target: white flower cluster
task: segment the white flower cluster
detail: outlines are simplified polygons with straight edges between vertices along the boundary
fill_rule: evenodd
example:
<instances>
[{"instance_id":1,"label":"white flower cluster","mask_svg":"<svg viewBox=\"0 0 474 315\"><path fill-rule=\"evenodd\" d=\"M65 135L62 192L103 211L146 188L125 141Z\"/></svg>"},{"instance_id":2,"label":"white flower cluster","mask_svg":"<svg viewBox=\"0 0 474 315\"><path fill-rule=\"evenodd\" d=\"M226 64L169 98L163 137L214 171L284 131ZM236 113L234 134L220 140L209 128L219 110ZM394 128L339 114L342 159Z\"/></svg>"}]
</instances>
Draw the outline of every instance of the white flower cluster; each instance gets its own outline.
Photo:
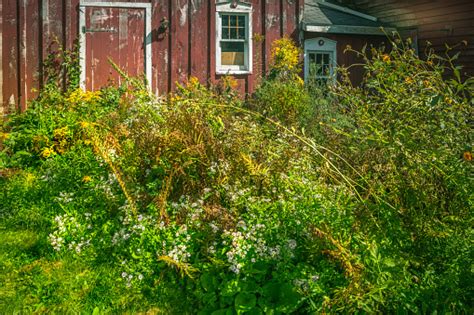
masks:
<instances>
[{"instance_id":1,"label":"white flower cluster","mask_svg":"<svg viewBox=\"0 0 474 315\"><path fill-rule=\"evenodd\" d=\"M48 238L54 250L59 251L66 245L65 240L66 236L74 238L77 234L81 228L81 226L78 222L76 218L72 216L67 214L55 216L54 222L56 226L56 230L49 234ZM90 239L85 240L82 236L79 242L73 240L69 243L68 248L75 251L77 253L81 253L83 247L90 245ZM85 213L86 220L90 219L90 213Z\"/></svg>"},{"instance_id":2,"label":"white flower cluster","mask_svg":"<svg viewBox=\"0 0 474 315\"><path fill-rule=\"evenodd\" d=\"M292 250L296 249L297 245L297 244L296 240L292 239L288 239L290 240L287 240L287 245L290 250Z\"/></svg>"},{"instance_id":3,"label":"white flower cluster","mask_svg":"<svg viewBox=\"0 0 474 315\"><path fill-rule=\"evenodd\" d=\"M47 182L52 182L57 178L56 173L55 173L48 169L45 173L45 174L40 177L40 180Z\"/></svg>"},{"instance_id":4,"label":"white flower cluster","mask_svg":"<svg viewBox=\"0 0 474 315\"><path fill-rule=\"evenodd\" d=\"M242 220L238 222L236 227L244 231L224 231L223 238L230 238L231 249L226 253L227 259L230 264L230 270L235 273L238 274L243 266L245 261L249 258L252 263L256 261L256 258L260 258L264 256L268 250L265 239L259 237L265 226L262 224L257 224L248 229L246 223ZM222 245L227 245L228 241L224 240ZM254 254L250 251L253 250Z\"/></svg>"},{"instance_id":5,"label":"white flower cluster","mask_svg":"<svg viewBox=\"0 0 474 315\"><path fill-rule=\"evenodd\" d=\"M207 252L209 255L213 255L216 254L216 248L218 244L216 241L213 241L209 247L207 248Z\"/></svg>"},{"instance_id":6,"label":"white flower cluster","mask_svg":"<svg viewBox=\"0 0 474 315\"><path fill-rule=\"evenodd\" d=\"M250 227L248 227L246 222L242 220L237 223L236 228L239 230L229 231L224 231L223 237L224 237L223 245L225 246L230 245L230 250L226 252L227 260L230 265L230 270L235 273L239 273L246 263L254 263L258 260L281 260L285 254L290 257L294 257L293 251L297 248L297 242L293 239L287 239L284 243L273 246L268 246L264 233L266 228L264 224L256 224Z\"/></svg>"},{"instance_id":7,"label":"white flower cluster","mask_svg":"<svg viewBox=\"0 0 474 315\"><path fill-rule=\"evenodd\" d=\"M247 196L248 201L253 203L254 199L250 197L248 197L251 193L251 188L247 187L248 188L242 188L238 187L240 186L238 182L234 185L225 184L223 187L226 191L228 197L230 201L235 202L245 196Z\"/></svg>"},{"instance_id":8,"label":"white flower cluster","mask_svg":"<svg viewBox=\"0 0 474 315\"><path fill-rule=\"evenodd\" d=\"M316 274L309 277L311 278L308 279L294 279L293 282L294 286L298 287L299 289L303 291L307 291L309 290L311 285L319 281L320 277L318 274Z\"/></svg>"},{"instance_id":9,"label":"white flower cluster","mask_svg":"<svg viewBox=\"0 0 474 315\"><path fill-rule=\"evenodd\" d=\"M198 201L192 203L188 209L188 216L190 220L196 224L202 218L204 211L203 207L204 203L205 202L201 199L196 200Z\"/></svg>"},{"instance_id":10,"label":"white flower cluster","mask_svg":"<svg viewBox=\"0 0 474 315\"><path fill-rule=\"evenodd\" d=\"M160 256L162 255L167 256L177 262L187 262L191 256L191 252L189 250L192 238L188 231L187 225L181 225L175 233L173 239L170 243L163 241L163 250L157 252L157 255Z\"/></svg>"},{"instance_id":11,"label":"white flower cluster","mask_svg":"<svg viewBox=\"0 0 474 315\"><path fill-rule=\"evenodd\" d=\"M51 233L50 235L49 233L49 240L54 250L59 251L60 251L62 247L64 244L64 238L61 237L55 233Z\"/></svg>"},{"instance_id":12,"label":"white flower cluster","mask_svg":"<svg viewBox=\"0 0 474 315\"><path fill-rule=\"evenodd\" d=\"M167 257L168 256L175 261L180 262L185 262L189 259L191 255L187 250L187 246L184 244L178 244L180 245L176 245L167 253Z\"/></svg>"},{"instance_id":13,"label":"white flower cluster","mask_svg":"<svg viewBox=\"0 0 474 315\"><path fill-rule=\"evenodd\" d=\"M90 240L84 240L84 238L82 237L80 242L77 243L77 245L75 241L73 241L71 242L68 247L70 250L74 250L77 254L81 253L82 248L87 246L90 245Z\"/></svg>"},{"instance_id":14,"label":"white flower cluster","mask_svg":"<svg viewBox=\"0 0 474 315\"><path fill-rule=\"evenodd\" d=\"M215 224L211 222L210 221L209 226L212 230L214 232L212 233L216 233L220 230L219 226L218 226Z\"/></svg>"},{"instance_id":15,"label":"white flower cluster","mask_svg":"<svg viewBox=\"0 0 474 315\"><path fill-rule=\"evenodd\" d=\"M124 242L128 240L135 235L140 235L146 231L147 227L155 225L156 221L152 216L148 215L139 214L136 219L132 215L128 205L126 204L119 209L125 212L124 216L119 218L122 223L123 227L119 230L113 234L112 238L111 243L115 246Z\"/></svg>"},{"instance_id":16,"label":"white flower cluster","mask_svg":"<svg viewBox=\"0 0 474 315\"><path fill-rule=\"evenodd\" d=\"M118 181L116 175L113 173L109 173L107 179L106 178L102 176L95 187L98 190L102 190L108 197L112 198L114 197L114 193L112 188L117 186L118 185Z\"/></svg>"},{"instance_id":17,"label":"white flower cluster","mask_svg":"<svg viewBox=\"0 0 474 315\"><path fill-rule=\"evenodd\" d=\"M120 243L129 239L131 235L130 231L129 231L124 228L123 228L117 232L115 232L112 238L112 245L116 245Z\"/></svg>"},{"instance_id":18,"label":"white flower cluster","mask_svg":"<svg viewBox=\"0 0 474 315\"><path fill-rule=\"evenodd\" d=\"M132 285L132 280L134 279L134 275L133 274L129 274L125 271L121 273L121 277L126 281L126 285L127 287L131 287ZM142 281L144 278L143 273L142 275L141 273L136 276L136 279L138 279L138 281Z\"/></svg>"},{"instance_id":19,"label":"white flower cluster","mask_svg":"<svg viewBox=\"0 0 474 315\"><path fill-rule=\"evenodd\" d=\"M109 157L110 157L112 161L115 161L118 157L118 153L117 155L116 149L112 148L110 148L107 152Z\"/></svg>"},{"instance_id":20,"label":"white flower cluster","mask_svg":"<svg viewBox=\"0 0 474 315\"><path fill-rule=\"evenodd\" d=\"M73 193L61 192L60 192L58 197L55 198L55 202L56 201L60 203L64 203L65 204L71 202L73 199L74 194Z\"/></svg>"},{"instance_id":21,"label":"white flower cluster","mask_svg":"<svg viewBox=\"0 0 474 315\"><path fill-rule=\"evenodd\" d=\"M212 162L209 168L209 173L212 175L219 173L222 175L223 175L227 174L230 169L230 164L226 161L222 159L220 159L216 162Z\"/></svg>"},{"instance_id":22,"label":"white flower cluster","mask_svg":"<svg viewBox=\"0 0 474 315\"><path fill-rule=\"evenodd\" d=\"M204 199L193 200L188 196L183 196L179 197L179 202L171 202L170 205L173 210L173 212L178 213L186 213L187 218L186 219L188 224L199 227L201 224L203 216L205 212L203 207L204 207Z\"/></svg>"}]
</instances>

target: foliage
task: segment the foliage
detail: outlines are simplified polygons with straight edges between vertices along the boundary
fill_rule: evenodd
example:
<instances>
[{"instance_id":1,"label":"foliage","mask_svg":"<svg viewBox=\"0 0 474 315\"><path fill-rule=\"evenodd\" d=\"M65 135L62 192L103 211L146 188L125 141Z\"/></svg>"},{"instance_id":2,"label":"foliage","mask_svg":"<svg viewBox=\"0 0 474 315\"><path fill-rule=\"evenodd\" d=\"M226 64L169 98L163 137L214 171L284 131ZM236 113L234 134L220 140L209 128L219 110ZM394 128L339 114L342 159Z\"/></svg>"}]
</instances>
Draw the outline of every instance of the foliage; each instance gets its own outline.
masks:
<instances>
[{"instance_id":1,"label":"foliage","mask_svg":"<svg viewBox=\"0 0 474 315\"><path fill-rule=\"evenodd\" d=\"M361 230L373 234L378 243L371 264L384 259L383 252L390 256L388 266L399 269L398 273L405 278L393 286L395 300L388 299L390 290L380 291L379 299L387 299L385 303L400 307L402 292L410 292L413 301L405 307L411 311L420 311L413 305L420 305L422 311L450 308L454 309L463 303L468 303L470 290L464 278L470 274L469 258L472 217L472 164L468 157L472 149L472 78L463 80L454 64L456 56L441 57L430 53L426 60L418 59L414 50L398 39L394 39L391 51L378 50L374 48L357 53L364 58L366 73L362 87L352 87L347 76L331 90L337 103L335 114L345 117L345 123L326 121L322 130L332 150L341 154L333 161L337 168L351 179L353 189L365 202L357 211ZM383 281L388 284L395 273L387 271ZM372 278L371 286L379 287L381 279ZM367 303L367 294L359 303ZM339 69L343 76L347 74L344 69ZM415 284L419 291L415 294L413 288ZM379 273L369 269L372 276ZM394 253L400 256L394 261ZM446 78L446 73L455 74Z\"/></svg>"},{"instance_id":2,"label":"foliage","mask_svg":"<svg viewBox=\"0 0 474 315\"><path fill-rule=\"evenodd\" d=\"M79 59L79 45L76 41L71 49L64 48L60 40L55 38L48 47L48 54L42 65L44 82L43 93L47 91L47 93L54 93L57 87L60 86L71 90L79 87L80 74Z\"/></svg>"},{"instance_id":3,"label":"foliage","mask_svg":"<svg viewBox=\"0 0 474 315\"><path fill-rule=\"evenodd\" d=\"M244 103L233 90L234 81L227 76L216 87L206 88L194 77L165 99L152 96L140 80L126 77L123 85L92 92L49 85L25 112L13 115L2 125L0 162L1 274L0 304L3 312L130 312L211 314L405 312L470 312L472 291L471 261L472 209L469 116L470 97L467 80L442 78L443 66L434 55L424 62L395 42L392 52L371 51L370 59L365 53L367 73L363 88L354 88L345 80L328 91L304 87L297 77L297 62L289 69L277 65L292 59L295 51L287 38L276 45L274 68L249 101Z\"/></svg>"},{"instance_id":4,"label":"foliage","mask_svg":"<svg viewBox=\"0 0 474 315\"><path fill-rule=\"evenodd\" d=\"M314 115L314 107L309 93L305 88L304 83L299 75L301 70L299 58L300 51L292 40L286 37L272 42L272 60L270 72L267 78L263 81L254 94L249 106L252 110L257 111L270 118L281 122L288 126L291 125L296 125L300 127L308 126Z\"/></svg>"},{"instance_id":5,"label":"foliage","mask_svg":"<svg viewBox=\"0 0 474 315\"><path fill-rule=\"evenodd\" d=\"M271 57L272 60L271 65L271 71L274 72L290 74L294 73L298 74L301 70L300 63L300 59L301 51L290 38L286 37L281 38L272 42Z\"/></svg>"}]
</instances>

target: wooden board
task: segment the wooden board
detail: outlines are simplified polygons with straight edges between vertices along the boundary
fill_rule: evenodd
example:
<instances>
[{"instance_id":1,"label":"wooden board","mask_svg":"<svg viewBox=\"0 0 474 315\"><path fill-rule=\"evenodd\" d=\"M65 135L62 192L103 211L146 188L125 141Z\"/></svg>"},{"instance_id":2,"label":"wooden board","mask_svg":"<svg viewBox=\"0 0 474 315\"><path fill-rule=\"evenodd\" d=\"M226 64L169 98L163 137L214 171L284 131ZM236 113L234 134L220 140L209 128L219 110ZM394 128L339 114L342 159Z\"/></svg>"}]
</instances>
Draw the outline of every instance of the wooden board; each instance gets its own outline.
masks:
<instances>
[{"instance_id":1,"label":"wooden board","mask_svg":"<svg viewBox=\"0 0 474 315\"><path fill-rule=\"evenodd\" d=\"M56 55L60 49L72 49L79 36L80 0L9 0L0 2L0 45L1 57L0 75L1 79L0 92L0 102L5 110L9 108L13 110L26 108L27 100L36 97L38 89L44 84L45 78L44 60L51 54ZM151 90L157 94L164 95L176 88L176 82L185 83L190 75L197 77L203 84L215 83L222 77L216 74L216 49L215 36L216 0L93 0L108 5L116 3L119 7L128 4L151 3ZM86 17L89 24L94 23L97 28L117 27L116 32L99 32L87 33L86 44L86 88L95 89L112 82L119 82L120 78L106 61L109 57L131 75L143 75L143 18L139 16L138 9L133 9L126 14L123 8L114 7L105 9L104 14L109 17L93 22L90 16L95 9L88 7ZM252 21L253 35L258 34L258 40L253 39L253 73L234 75L239 89L242 93L252 93L263 74L268 70L270 49L272 41L286 35L297 39L301 10L304 0L247 0L252 6Z\"/></svg>"},{"instance_id":2,"label":"wooden board","mask_svg":"<svg viewBox=\"0 0 474 315\"><path fill-rule=\"evenodd\" d=\"M107 85L120 83L122 79L117 71L113 68L111 63L115 64L123 71L131 76L143 76L144 72L145 58L144 44L145 40L145 13L144 9L126 8L86 7L85 12L86 19L85 23L86 41L85 39L86 55L86 82L85 86L87 90L96 90Z\"/></svg>"}]
</instances>

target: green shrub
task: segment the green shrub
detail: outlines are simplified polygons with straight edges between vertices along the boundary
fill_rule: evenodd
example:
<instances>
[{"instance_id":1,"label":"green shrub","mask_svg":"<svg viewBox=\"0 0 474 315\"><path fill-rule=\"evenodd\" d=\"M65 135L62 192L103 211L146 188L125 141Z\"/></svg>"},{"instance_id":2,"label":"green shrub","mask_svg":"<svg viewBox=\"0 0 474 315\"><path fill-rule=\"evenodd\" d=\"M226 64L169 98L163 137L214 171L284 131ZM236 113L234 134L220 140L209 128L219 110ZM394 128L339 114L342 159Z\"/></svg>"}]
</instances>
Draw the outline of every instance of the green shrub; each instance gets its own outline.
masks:
<instances>
[{"instance_id":1,"label":"green shrub","mask_svg":"<svg viewBox=\"0 0 474 315\"><path fill-rule=\"evenodd\" d=\"M250 108L255 111L261 113L265 116L283 123L288 126L302 128L310 124L314 114L314 105L310 95L306 89L303 81L299 75L301 71L299 59L300 51L292 40L287 38L283 38L275 41L272 45L272 60L270 72L269 74L258 87L252 97L250 104Z\"/></svg>"},{"instance_id":2,"label":"green shrub","mask_svg":"<svg viewBox=\"0 0 474 315\"><path fill-rule=\"evenodd\" d=\"M333 156L335 165L347 177L352 179L351 185L364 202L357 212L362 230L375 236L378 243L378 254L371 259L367 276L370 284L380 288L381 283L397 282L396 289L380 291L380 296L370 304L373 309L380 299L386 299L386 307L400 307L412 311L455 310L462 305L468 305L470 291L463 279L470 273L467 259L470 246L472 198L472 163L469 158L472 147L471 117L472 109L472 78L464 80L458 75L460 69L453 66L454 57L443 58L430 54L426 60L419 59L413 50L406 47L400 40L394 40L392 51L375 50L358 52L365 60L366 72L362 87L352 87L347 78L333 88L332 93L337 103L335 114L346 116L346 123L342 126L330 121L324 124L327 141L325 145L341 155ZM390 251L385 255L392 256L383 279L373 277L383 275L372 268L379 268L380 260L384 261L382 251ZM400 292L412 296L410 301L400 299ZM397 262L392 263L393 255L398 255ZM446 73L455 73L451 78L446 78Z\"/></svg>"},{"instance_id":3,"label":"green shrub","mask_svg":"<svg viewBox=\"0 0 474 315\"><path fill-rule=\"evenodd\" d=\"M237 97L228 77L216 87L206 88L194 78L166 98L154 98L138 79L124 78L124 85L91 92L49 86L25 113L11 115L2 128L0 192L1 233L7 241L1 247L2 267L0 277L7 284L0 289L2 312L133 312L225 314L261 313L454 312L470 311L470 247L472 195L470 191L470 149L468 81L443 79L441 65L433 58L421 62L411 51L395 47L390 53L372 51L373 58L367 58L365 88L354 88L343 81L328 91L305 89L297 77L298 61L292 44L286 39L276 45L274 69L247 104ZM304 128L309 136L296 131Z\"/></svg>"}]
</instances>

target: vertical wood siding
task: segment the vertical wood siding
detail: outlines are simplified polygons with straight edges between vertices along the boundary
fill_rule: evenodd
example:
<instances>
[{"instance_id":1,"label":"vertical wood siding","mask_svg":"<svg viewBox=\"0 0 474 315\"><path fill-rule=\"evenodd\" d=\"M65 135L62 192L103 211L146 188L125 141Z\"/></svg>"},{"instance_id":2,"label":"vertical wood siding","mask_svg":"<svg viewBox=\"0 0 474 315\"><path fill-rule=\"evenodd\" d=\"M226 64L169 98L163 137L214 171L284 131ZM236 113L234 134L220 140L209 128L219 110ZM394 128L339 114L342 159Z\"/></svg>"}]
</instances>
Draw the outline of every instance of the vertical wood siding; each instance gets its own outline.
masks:
<instances>
[{"instance_id":1,"label":"vertical wood siding","mask_svg":"<svg viewBox=\"0 0 474 315\"><path fill-rule=\"evenodd\" d=\"M430 47L434 49L437 54L444 54L446 50L445 44L452 46L459 44L463 41L467 41L467 45L459 45L454 50L460 52L458 63L464 66L463 72L467 75L474 76L474 0L340 0L345 4L353 5L362 10L379 18L382 22L391 23L401 30L415 29L417 36L420 55L424 55L426 49Z\"/></svg>"},{"instance_id":2,"label":"vertical wood siding","mask_svg":"<svg viewBox=\"0 0 474 315\"><path fill-rule=\"evenodd\" d=\"M353 85L358 85L362 82L365 71L363 66L364 62L363 58L355 53L345 51L348 45L355 51L363 51L364 46L371 47L369 46L378 47L387 46L387 40L385 36L371 35L338 34L316 33L305 33L305 39L321 37L330 39L336 41L337 61L338 66L349 67L349 77Z\"/></svg>"},{"instance_id":3,"label":"vertical wood siding","mask_svg":"<svg viewBox=\"0 0 474 315\"><path fill-rule=\"evenodd\" d=\"M0 75L0 107L4 113L14 110L25 110L28 100L35 98L43 83L43 61L51 52L61 48L71 48L78 37L79 0L2 0L0 4L0 52L1 56ZM184 83L190 75L197 77L204 84L216 82L220 78L215 72L215 34L216 0L116 0L112 1L94 0L101 2L143 2L152 3L152 90L157 94L163 95L173 90L177 83ZM249 93L253 91L263 72L267 71L270 60L270 50L272 41L286 34L298 40L298 28L304 0L247 0L252 6L253 33L265 36L261 42L253 41L253 74L236 76L239 90L243 93ZM108 50L106 43L94 55L106 55ZM164 32L160 31L161 22L169 23L169 28Z\"/></svg>"}]
</instances>

